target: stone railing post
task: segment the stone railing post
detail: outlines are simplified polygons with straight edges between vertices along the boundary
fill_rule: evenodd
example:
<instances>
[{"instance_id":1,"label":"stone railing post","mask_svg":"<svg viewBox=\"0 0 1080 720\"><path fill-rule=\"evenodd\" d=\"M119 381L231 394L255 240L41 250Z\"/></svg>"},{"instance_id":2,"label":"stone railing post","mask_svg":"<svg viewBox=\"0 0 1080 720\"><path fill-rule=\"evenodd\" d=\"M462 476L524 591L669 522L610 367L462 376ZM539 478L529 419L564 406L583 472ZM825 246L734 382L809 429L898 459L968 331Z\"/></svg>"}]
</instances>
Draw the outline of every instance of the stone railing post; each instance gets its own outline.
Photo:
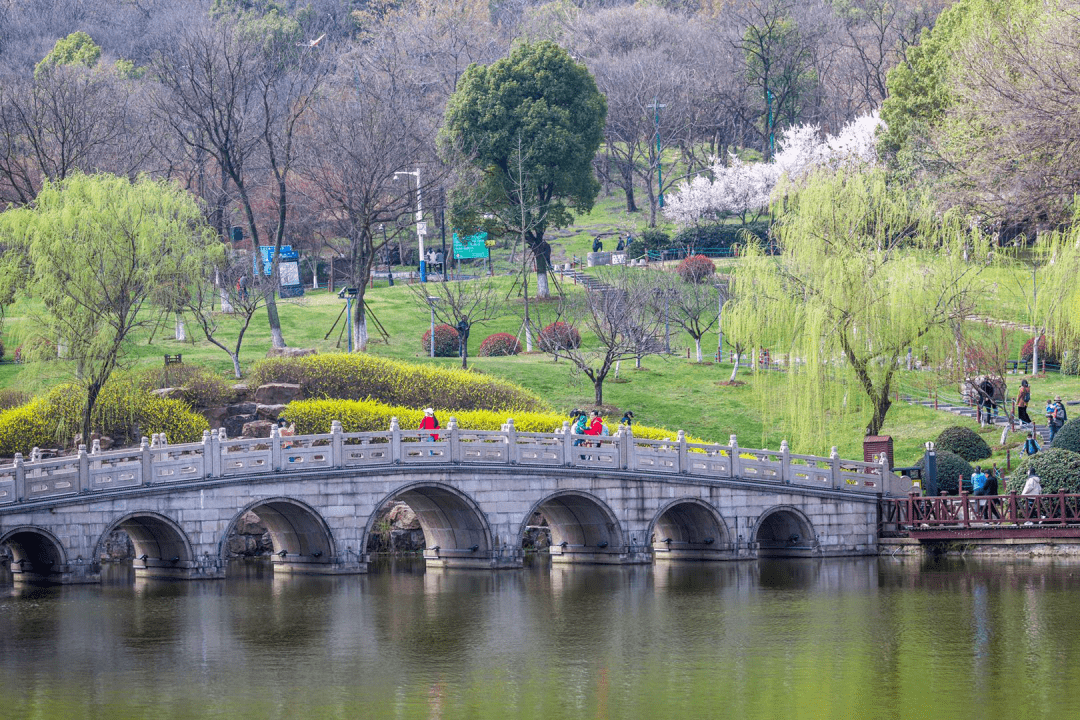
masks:
<instances>
[{"instance_id":1,"label":"stone railing post","mask_svg":"<svg viewBox=\"0 0 1080 720\"><path fill-rule=\"evenodd\" d=\"M573 433L569 421L564 420L562 429L563 443L563 465L571 465L574 452L573 449Z\"/></svg>"},{"instance_id":2,"label":"stone railing post","mask_svg":"<svg viewBox=\"0 0 1080 720\"><path fill-rule=\"evenodd\" d=\"M213 433L208 429L203 432L202 444L203 462L203 477L211 477L213 474Z\"/></svg>"},{"instance_id":3,"label":"stone railing post","mask_svg":"<svg viewBox=\"0 0 1080 720\"><path fill-rule=\"evenodd\" d=\"M830 455L831 467L831 485L832 489L838 489L841 485L842 481L841 476L840 458L838 453L837 446L832 446Z\"/></svg>"},{"instance_id":4,"label":"stone railing post","mask_svg":"<svg viewBox=\"0 0 1080 720\"><path fill-rule=\"evenodd\" d=\"M272 467L274 471L281 471L283 468L283 456L280 429L277 424L271 426L270 438Z\"/></svg>"},{"instance_id":5,"label":"stone railing post","mask_svg":"<svg viewBox=\"0 0 1080 720\"><path fill-rule=\"evenodd\" d=\"M784 484L792 484L789 442L787 440L783 440L780 447L781 455L781 479Z\"/></svg>"},{"instance_id":6,"label":"stone railing post","mask_svg":"<svg viewBox=\"0 0 1080 720\"><path fill-rule=\"evenodd\" d=\"M730 477L733 479L741 476L741 464L739 454L739 449L736 434L729 435L730 459Z\"/></svg>"},{"instance_id":7,"label":"stone railing post","mask_svg":"<svg viewBox=\"0 0 1080 720\"><path fill-rule=\"evenodd\" d=\"M14 458L15 478L15 501L20 502L24 500L26 495L26 486L25 465L22 453L16 453Z\"/></svg>"},{"instance_id":8,"label":"stone railing post","mask_svg":"<svg viewBox=\"0 0 1080 720\"><path fill-rule=\"evenodd\" d=\"M880 456L881 471L881 481L877 490L878 495L884 495L887 491L887 486L891 473L891 469L887 452L882 452Z\"/></svg>"},{"instance_id":9,"label":"stone railing post","mask_svg":"<svg viewBox=\"0 0 1080 720\"><path fill-rule=\"evenodd\" d=\"M681 474L687 474L689 467L687 452L687 446L684 430L679 430L677 434L678 448L678 472Z\"/></svg>"},{"instance_id":10,"label":"stone railing post","mask_svg":"<svg viewBox=\"0 0 1080 720\"><path fill-rule=\"evenodd\" d=\"M100 439L93 439L90 454L92 455L96 455L101 453L101 448Z\"/></svg>"},{"instance_id":11,"label":"stone railing post","mask_svg":"<svg viewBox=\"0 0 1080 720\"><path fill-rule=\"evenodd\" d=\"M507 428L506 441L508 446L507 451L508 464L514 465L518 464L518 453L517 434L513 418L508 418L506 424Z\"/></svg>"},{"instance_id":12,"label":"stone railing post","mask_svg":"<svg viewBox=\"0 0 1080 720\"><path fill-rule=\"evenodd\" d=\"M85 444L78 445L78 459L79 463L78 470L78 493L85 493L89 491L89 458Z\"/></svg>"},{"instance_id":13,"label":"stone railing post","mask_svg":"<svg viewBox=\"0 0 1080 720\"><path fill-rule=\"evenodd\" d=\"M622 467L626 470L634 470L637 468L636 455L636 446L634 439L632 428L629 424L620 428L622 448Z\"/></svg>"},{"instance_id":14,"label":"stone railing post","mask_svg":"<svg viewBox=\"0 0 1080 720\"><path fill-rule=\"evenodd\" d=\"M398 419L395 415L391 420L390 428L391 438L391 456L393 464L400 464L402 460L401 432Z\"/></svg>"},{"instance_id":15,"label":"stone railing post","mask_svg":"<svg viewBox=\"0 0 1080 720\"><path fill-rule=\"evenodd\" d=\"M450 450L449 457L451 463L456 464L461 463L461 443L458 424L455 416L451 416L448 421L447 432Z\"/></svg>"},{"instance_id":16,"label":"stone railing post","mask_svg":"<svg viewBox=\"0 0 1080 720\"><path fill-rule=\"evenodd\" d=\"M150 441L146 436L142 436L140 444L141 463L142 485L149 485L153 479L152 456L150 448Z\"/></svg>"},{"instance_id":17,"label":"stone railing post","mask_svg":"<svg viewBox=\"0 0 1080 720\"><path fill-rule=\"evenodd\" d=\"M333 420L331 426L331 443L332 463L333 467L338 468L343 467L343 427L339 420Z\"/></svg>"},{"instance_id":18,"label":"stone railing post","mask_svg":"<svg viewBox=\"0 0 1080 720\"><path fill-rule=\"evenodd\" d=\"M227 434L224 427L218 429L216 440L214 444L214 453L213 464L215 477L219 477L224 475L226 469L224 457L225 457L225 449L224 444L227 440Z\"/></svg>"}]
</instances>

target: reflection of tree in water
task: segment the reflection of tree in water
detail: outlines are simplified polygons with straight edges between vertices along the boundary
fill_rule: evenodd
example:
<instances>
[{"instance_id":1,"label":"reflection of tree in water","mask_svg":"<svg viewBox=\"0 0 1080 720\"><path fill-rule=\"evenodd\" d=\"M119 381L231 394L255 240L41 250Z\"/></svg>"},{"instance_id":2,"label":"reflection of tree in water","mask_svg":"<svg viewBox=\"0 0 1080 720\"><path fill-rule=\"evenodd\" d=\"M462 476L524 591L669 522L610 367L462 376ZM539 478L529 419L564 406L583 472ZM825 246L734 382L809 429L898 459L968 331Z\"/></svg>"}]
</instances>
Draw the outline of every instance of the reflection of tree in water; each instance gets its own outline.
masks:
<instances>
[{"instance_id":1,"label":"reflection of tree in water","mask_svg":"<svg viewBox=\"0 0 1080 720\"><path fill-rule=\"evenodd\" d=\"M0 595L3 600L0 604L0 657L16 657L13 651L30 646L45 648L54 648L53 639L63 632L59 614L53 605L65 590L59 586L20 582L5 586Z\"/></svg>"},{"instance_id":2,"label":"reflection of tree in water","mask_svg":"<svg viewBox=\"0 0 1080 720\"><path fill-rule=\"evenodd\" d=\"M658 592L662 591L673 599L678 596L711 595L722 593L731 587L749 582L749 564L744 562L676 562L656 563L653 570L653 582Z\"/></svg>"}]
</instances>

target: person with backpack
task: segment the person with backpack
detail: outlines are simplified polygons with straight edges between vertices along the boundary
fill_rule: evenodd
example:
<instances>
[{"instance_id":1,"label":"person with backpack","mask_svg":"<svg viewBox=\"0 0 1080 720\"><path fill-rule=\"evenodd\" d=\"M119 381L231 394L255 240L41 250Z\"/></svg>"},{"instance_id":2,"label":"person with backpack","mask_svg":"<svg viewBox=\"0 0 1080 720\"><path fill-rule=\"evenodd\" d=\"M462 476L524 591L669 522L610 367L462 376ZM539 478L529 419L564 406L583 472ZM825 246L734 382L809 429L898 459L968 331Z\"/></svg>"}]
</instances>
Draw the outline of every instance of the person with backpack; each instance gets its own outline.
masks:
<instances>
[{"instance_id":1,"label":"person with backpack","mask_svg":"<svg viewBox=\"0 0 1080 720\"><path fill-rule=\"evenodd\" d=\"M1033 427L1033 423L1028 413L1028 408L1031 398L1031 390L1028 380L1025 379L1021 381L1021 387L1017 396L1016 407L1017 405L1017 416L1022 423Z\"/></svg>"},{"instance_id":2,"label":"person with backpack","mask_svg":"<svg viewBox=\"0 0 1080 720\"><path fill-rule=\"evenodd\" d=\"M1037 440L1033 431L1027 433L1027 435L1022 450L1024 455L1035 455L1041 448Z\"/></svg>"},{"instance_id":3,"label":"person with backpack","mask_svg":"<svg viewBox=\"0 0 1080 720\"><path fill-rule=\"evenodd\" d=\"M1050 425L1051 443L1056 435L1067 421L1067 412L1060 396L1054 398L1053 406Z\"/></svg>"},{"instance_id":4,"label":"person with backpack","mask_svg":"<svg viewBox=\"0 0 1080 720\"><path fill-rule=\"evenodd\" d=\"M582 410L575 409L569 415L573 418L571 430L574 435L582 435L587 434L588 424L588 419L586 414ZM573 446L581 446L585 441L579 438L573 441Z\"/></svg>"},{"instance_id":5,"label":"person with backpack","mask_svg":"<svg viewBox=\"0 0 1080 720\"><path fill-rule=\"evenodd\" d=\"M620 426L632 427L634 415L631 410L627 410L622 417L620 421Z\"/></svg>"}]
</instances>

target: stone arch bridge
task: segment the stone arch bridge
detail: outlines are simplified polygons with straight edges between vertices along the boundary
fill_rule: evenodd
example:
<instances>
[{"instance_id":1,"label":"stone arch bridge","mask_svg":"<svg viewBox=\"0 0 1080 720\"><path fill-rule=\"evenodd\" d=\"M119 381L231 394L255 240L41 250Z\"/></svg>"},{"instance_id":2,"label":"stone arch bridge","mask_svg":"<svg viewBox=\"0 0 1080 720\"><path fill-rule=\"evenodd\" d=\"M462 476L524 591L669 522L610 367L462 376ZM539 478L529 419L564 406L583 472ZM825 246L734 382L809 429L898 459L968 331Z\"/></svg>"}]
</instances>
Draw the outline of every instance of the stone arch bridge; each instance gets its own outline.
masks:
<instances>
[{"instance_id":1,"label":"stone arch bridge","mask_svg":"<svg viewBox=\"0 0 1080 720\"><path fill-rule=\"evenodd\" d=\"M68 583L99 581L103 541L117 528L127 532L135 546L135 574L148 577L223 578L228 536L246 510L258 513L273 539L275 572L358 573L367 571L366 543L377 509L390 499L404 500L418 515L428 546L423 556L432 567L511 568L522 566L522 537L529 519L539 510L550 523L553 562L642 563L657 560L733 560L771 555L819 556L877 553L878 500L883 494L902 495L909 489L883 464L850 461L790 453L786 443L776 451L740 448L734 435L726 446L687 442L682 432L672 441L636 439L630 431L599 438L573 435L568 425L553 433L517 432L511 420L498 431L461 430L454 421L437 433L399 429L396 418L387 432L344 433L336 421L330 434L286 437L228 440L222 431L205 433L202 443L169 445L163 436L143 441L141 447L100 453L96 450L58 459L21 458L0 469L0 542L12 550L11 570L16 578Z\"/></svg>"}]
</instances>

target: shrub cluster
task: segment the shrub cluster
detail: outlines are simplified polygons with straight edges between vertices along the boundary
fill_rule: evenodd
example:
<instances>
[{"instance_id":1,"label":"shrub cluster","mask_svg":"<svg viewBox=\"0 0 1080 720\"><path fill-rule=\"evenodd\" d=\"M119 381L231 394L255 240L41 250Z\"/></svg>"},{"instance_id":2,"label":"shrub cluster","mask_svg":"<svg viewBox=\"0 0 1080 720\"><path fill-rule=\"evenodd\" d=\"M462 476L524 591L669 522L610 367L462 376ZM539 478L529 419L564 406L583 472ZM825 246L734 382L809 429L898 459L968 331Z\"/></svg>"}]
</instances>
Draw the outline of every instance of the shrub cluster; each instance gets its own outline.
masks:
<instances>
[{"instance_id":1,"label":"shrub cluster","mask_svg":"<svg viewBox=\"0 0 1080 720\"><path fill-rule=\"evenodd\" d=\"M992 451L986 441L977 433L967 427L959 426L951 426L946 428L940 433L935 442L938 451L948 451L957 455L969 462L991 457Z\"/></svg>"},{"instance_id":2,"label":"shrub cluster","mask_svg":"<svg viewBox=\"0 0 1080 720\"><path fill-rule=\"evenodd\" d=\"M958 494L958 478L963 476L963 489L970 492L972 488L970 479L974 469L964 458L947 450L936 452L936 462L938 489L939 493L943 491L953 495ZM925 456L918 461L918 466L925 471Z\"/></svg>"},{"instance_id":3,"label":"shrub cluster","mask_svg":"<svg viewBox=\"0 0 1080 720\"><path fill-rule=\"evenodd\" d=\"M0 388L0 410L5 410L17 407L29 403L32 398L30 394L14 388Z\"/></svg>"},{"instance_id":4,"label":"shrub cluster","mask_svg":"<svg viewBox=\"0 0 1080 720\"><path fill-rule=\"evenodd\" d=\"M487 357L516 355L521 351L520 343L516 337L508 333L496 333L487 337L481 344L479 350L479 355Z\"/></svg>"},{"instance_id":5,"label":"shrub cluster","mask_svg":"<svg viewBox=\"0 0 1080 720\"><path fill-rule=\"evenodd\" d=\"M561 349L575 349L579 347L581 342L580 334L576 328L562 321L558 321L548 325L541 330L538 337L538 344L541 349L547 352L551 352Z\"/></svg>"},{"instance_id":6,"label":"shrub cluster","mask_svg":"<svg viewBox=\"0 0 1080 720\"><path fill-rule=\"evenodd\" d=\"M453 357L458 355L460 351L459 333L455 328L447 324L440 324L435 326L435 357ZM427 353L431 353L431 330L427 329L422 336L422 342L423 350Z\"/></svg>"},{"instance_id":7,"label":"shrub cluster","mask_svg":"<svg viewBox=\"0 0 1080 720\"><path fill-rule=\"evenodd\" d=\"M1033 469L1039 477L1043 493L1055 493L1062 489L1070 493L1080 492L1080 454L1057 446L1057 440L1055 436L1055 446L1027 457L1015 469L1012 475L1006 479L1006 492L1021 492L1029 470Z\"/></svg>"},{"instance_id":8,"label":"shrub cluster","mask_svg":"<svg viewBox=\"0 0 1080 720\"><path fill-rule=\"evenodd\" d=\"M726 223L713 223L687 227L677 233L670 243L674 247L681 247L690 249L701 248L728 250L737 245L745 245L749 239L746 235L753 235L763 242L768 236L768 223L761 221L757 221L744 226Z\"/></svg>"},{"instance_id":9,"label":"shrub cluster","mask_svg":"<svg viewBox=\"0 0 1080 720\"><path fill-rule=\"evenodd\" d=\"M375 432L388 430L392 418L397 416L401 429L417 429L423 416L423 411L411 407L393 406L372 401L328 400L306 400L291 402L282 414L289 423L296 422L297 434L329 433L333 420L339 420L345 432ZM446 427L451 416L455 417L460 428L478 430L499 430L509 417L513 417L516 430L523 432L551 432L563 427L563 422L569 420L563 413L537 412L443 409L436 408L436 414L442 426ZM635 425L633 429L635 437L658 440L675 438L678 433L666 429ZM700 439L687 437L688 442L704 442Z\"/></svg>"},{"instance_id":10,"label":"shrub cluster","mask_svg":"<svg viewBox=\"0 0 1080 720\"><path fill-rule=\"evenodd\" d=\"M171 443L197 442L209 427L205 418L191 411L186 403L176 400L161 398L140 387L127 374L119 374L109 381L100 393L91 416L91 426L94 432L111 437L118 446L137 443L141 437L164 432ZM28 454L33 447L70 447L81 427L84 390L72 385L63 385L23 405L0 413L0 455L10 456L17 452Z\"/></svg>"},{"instance_id":11,"label":"shrub cluster","mask_svg":"<svg viewBox=\"0 0 1080 720\"><path fill-rule=\"evenodd\" d=\"M701 283L712 277L715 273L715 265L710 259L702 255L693 255L682 260L679 264L676 269L677 274L685 281L691 283Z\"/></svg>"},{"instance_id":12,"label":"shrub cluster","mask_svg":"<svg viewBox=\"0 0 1080 720\"><path fill-rule=\"evenodd\" d=\"M411 364L361 353L335 353L295 358L273 358L257 362L249 374L249 383L254 386L275 382L299 383L304 398L350 399L355 400L373 399L387 404L421 408L426 407L451 407L473 410L484 409L506 411L543 411L547 407L537 395L511 382L463 370Z\"/></svg>"}]
</instances>

